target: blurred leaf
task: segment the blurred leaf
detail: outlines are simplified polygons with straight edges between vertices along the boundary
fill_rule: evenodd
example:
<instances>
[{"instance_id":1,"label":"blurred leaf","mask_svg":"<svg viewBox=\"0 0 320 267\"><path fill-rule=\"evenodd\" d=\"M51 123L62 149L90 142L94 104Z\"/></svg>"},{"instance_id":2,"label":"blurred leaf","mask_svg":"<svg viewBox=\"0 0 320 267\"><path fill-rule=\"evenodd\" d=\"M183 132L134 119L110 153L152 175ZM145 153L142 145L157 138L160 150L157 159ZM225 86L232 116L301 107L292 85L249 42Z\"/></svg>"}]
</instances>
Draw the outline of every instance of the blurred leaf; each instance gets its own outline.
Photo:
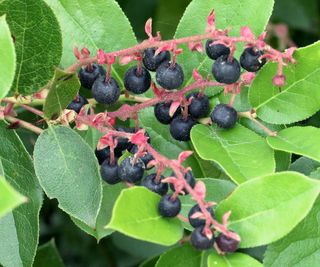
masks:
<instances>
[{"instance_id":1,"label":"blurred leaf","mask_svg":"<svg viewBox=\"0 0 320 267\"><path fill-rule=\"evenodd\" d=\"M291 161L291 153L287 153L283 151L275 151L274 155L275 155L276 168L276 172L287 171L289 168Z\"/></svg>"},{"instance_id":2,"label":"blurred leaf","mask_svg":"<svg viewBox=\"0 0 320 267\"><path fill-rule=\"evenodd\" d=\"M320 167L320 162L310 159L306 157L300 157L290 165L289 170L299 172L307 176L309 176L312 172L316 171L316 169Z\"/></svg>"},{"instance_id":3,"label":"blurred leaf","mask_svg":"<svg viewBox=\"0 0 320 267\"><path fill-rule=\"evenodd\" d=\"M261 267L263 266L260 262L253 258L248 255L241 253L237 253L227 254L223 256L218 254L214 252L213 252L209 255L208 260L208 267L217 267L215 266L224 267Z\"/></svg>"},{"instance_id":4,"label":"blurred leaf","mask_svg":"<svg viewBox=\"0 0 320 267\"><path fill-rule=\"evenodd\" d=\"M52 240L47 243L43 245L39 246L35 259L33 267L64 267L64 265L57 249L53 240Z\"/></svg>"}]
</instances>

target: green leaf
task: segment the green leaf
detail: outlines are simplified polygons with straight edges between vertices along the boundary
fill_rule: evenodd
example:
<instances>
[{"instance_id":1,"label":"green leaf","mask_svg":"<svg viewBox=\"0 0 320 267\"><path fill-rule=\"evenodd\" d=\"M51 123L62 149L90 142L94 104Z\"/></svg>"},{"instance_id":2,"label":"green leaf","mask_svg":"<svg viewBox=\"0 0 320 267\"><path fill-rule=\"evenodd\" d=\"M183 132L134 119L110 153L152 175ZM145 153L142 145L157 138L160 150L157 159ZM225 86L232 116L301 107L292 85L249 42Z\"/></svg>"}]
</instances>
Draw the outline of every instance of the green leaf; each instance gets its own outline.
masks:
<instances>
[{"instance_id":1,"label":"green leaf","mask_svg":"<svg viewBox=\"0 0 320 267\"><path fill-rule=\"evenodd\" d=\"M234 181L239 184L256 177L274 172L275 166L274 154L272 149L270 149L263 138L239 124L238 124L232 129L227 131L212 125L211 127L203 125L197 125L192 128L191 135L191 139L195 149L202 159L214 161L220 165L231 178Z\"/></svg>"},{"instance_id":2,"label":"green leaf","mask_svg":"<svg viewBox=\"0 0 320 267\"><path fill-rule=\"evenodd\" d=\"M24 0L6 0L0 2L0 15L6 14L6 18L15 41L16 63L17 63L14 82L11 88L11 94L18 93L25 95L31 94L41 89L52 78L54 71L54 67L58 65L60 61L62 50L62 39L59 24L51 9L41 0L34 1Z\"/></svg>"},{"instance_id":3,"label":"green leaf","mask_svg":"<svg viewBox=\"0 0 320 267\"><path fill-rule=\"evenodd\" d=\"M13 188L28 199L28 202L18 207L0 219L0 240L5 241L0 243L0 265L8 267L28 267L32 266L38 243L39 233L39 214L42 203L42 191L35 176L32 161L24 146L15 132L7 129L7 125L2 121L0 124L0 173Z\"/></svg>"},{"instance_id":4,"label":"green leaf","mask_svg":"<svg viewBox=\"0 0 320 267\"><path fill-rule=\"evenodd\" d=\"M106 227L113 229L131 237L163 245L172 245L182 238L183 228L180 222L177 218L170 219L161 217L158 212L158 204L160 200L160 196L143 187L134 187L132 188L123 190L117 200L113 209L111 221Z\"/></svg>"},{"instance_id":5,"label":"green leaf","mask_svg":"<svg viewBox=\"0 0 320 267\"><path fill-rule=\"evenodd\" d=\"M264 68L260 70L249 91L249 98L252 106L256 108L256 112L259 118L267 122L277 124L287 124L303 120L315 114L320 108L320 41L309 46L298 49L293 56L297 60L297 64L291 64L283 69L286 76L286 85L282 87L280 92L278 87L272 85L272 79L277 71L277 64L272 63L268 63Z\"/></svg>"},{"instance_id":6,"label":"green leaf","mask_svg":"<svg viewBox=\"0 0 320 267\"><path fill-rule=\"evenodd\" d=\"M292 154L281 151L275 151L274 156L275 154L276 168L276 172L285 171L287 171L289 168L291 161L291 155Z\"/></svg>"},{"instance_id":7,"label":"green leaf","mask_svg":"<svg viewBox=\"0 0 320 267\"><path fill-rule=\"evenodd\" d=\"M80 83L78 79L77 74L73 73L74 74L67 73L60 69L56 69L54 77L47 97L46 98L43 109L45 117L48 119L56 118L60 115L62 110L66 108L68 105L76 96L80 87Z\"/></svg>"},{"instance_id":8,"label":"green leaf","mask_svg":"<svg viewBox=\"0 0 320 267\"><path fill-rule=\"evenodd\" d=\"M37 255L36 255L33 267L64 267L63 261L62 260L56 247L54 240L52 240L38 248Z\"/></svg>"},{"instance_id":9,"label":"green leaf","mask_svg":"<svg viewBox=\"0 0 320 267\"><path fill-rule=\"evenodd\" d=\"M76 131L84 140L93 150L95 150L97 146L98 142L103 135L103 133L102 133L95 128L89 127L88 129L84 131L76 130Z\"/></svg>"},{"instance_id":10,"label":"green leaf","mask_svg":"<svg viewBox=\"0 0 320 267\"><path fill-rule=\"evenodd\" d=\"M6 96L10 89L13 82L15 73L16 65L16 57L15 50L12 38L9 27L6 21L6 17L1 15L0 20L0 56L1 60L0 69L0 99Z\"/></svg>"},{"instance_id":11,"label":"green leaf","mask_svg":"<svg viewBox=\"0 0 320 267\"><path fill-rule=\"evenodd\" d=\"M320 191L320 183L315 180L310 179L298 173L292 172L283 172L254 179L242 184L225 200L220 203L216 210L217 217L221 219L224 212L232 211L229 227L235 231L240 235L241 239L240 247L244 248L258 246L274 242L287 234L304 218L311 208Z\"/></svg>"},{"instance_id":12,"label":"green leaf","mask_svg":"<svg viewBox=\"0 0 320 267\"><path fill-rule=\"evenodd\" d=\"M51 126L38 137L34 150L34 164L36 173L42 187L49 198L57 198L60 208L70 215L80 220L94 229L102 199L102 185L97 161L93 152L90 148L79 135L69 128L60 126L55 128Z\"/></svg>"},{"instance_id":13,"label":"green leaf","mask_svg":"<svg viewBox=\"0 0 320 267\"><path fill-rule=\"evenodd\" d=\"M167 266L184 267L186 266L191 267L198 267L201 265L201 261L202 255L201 251L197 250L190 245L191 244L188 244L181 246L168 251L161 255L155 267L169 267Z\"/></svg>"},{"instance_id":14,"label":"green leaf","mask_svg":"<svg viewBox=\"0 0 320 267\"><path fill-rule=\"evenodd\" d=\"M315 161L311 159L304 157L300 157L290 165L289 170L299 172L307 176L308 176L313 172L320 168L320 162Z\"/></svg>"},{"instance_id":15,"label":"green leaf","mask_svg":"<svg viewBox=\"0 0 320 267\"><path fill-rule=\"evenodd\" d=\"M245 0L240 1L236 0L206 1L200 0L193 0L187 8L176 30L175 38L184 37L203 33L207 24L207 17L212 9L215 9L216 19L216 26L220 29L225 29L232 26L230 33L231 36L239 36L239 31L242 26L249 26L257 36L258 35L263 32L266 26L272 11L274 1L272 0L259 1ZM182 45L184 51L178 58L178 63L182 65L185 74L186 84L190 84L192 81L192 70L196 69L206 77L211 70L213 61L204 53L191 52L188 47L188 45ZM238 51L241 51L242 46L238 46ZM257 16L257 10L263 10L263 12L259 12Z\"/></svg>"},{"instance_id":16,"label":"green leaf","mask_svg":"<svg viewBox=\"0 0 320 267\"><path fill-rule=\"evenodd\" d=\"M320 259L320 253L319 246L320 242L319 229L320 207L320 198L318 198L314 206L306 218L299 224L286 236L280 240L268 246L265 256L264 262L264 266L269 267L274 266L296 266L294 267L318 266Z\"/></svg>"},{"instance_id":17,"label":"green leaf","mask_svg":"<svg viewBox=\"0 0 320 267\"><path fill-rule=\"evenodd\" d=\"M268 144L274 149L302 155L318 161L320 161L320 152L319 148L320 138L320 129L309 126L307 127L293 127L285 129L279 132L276 137L268 137L267 140Z\"/></svg>"},{"instance_id":18,"label":"green leaf","mask_svg":"<svg viewBox=\"0 0 320 267\"><path fill-rule=\"evenodd\" d=\"M0 218L21 204L27 201L28 200L12 188L8 182L1 176L0 177Z\"/></svg>"},{"instance_id":19,"label":"green leaf","mask_svg":"<svg viewBox=\"0 0 320 267\"><path fill-rule=\"evenodd\" d=\"M248 255L241 253L237 253L227 254L223 256L214 252L209 255L208 260L208 267L217 267L215 266L224 267L261 267L263 266L260 262L253 258Z\"/></svg>"}]
</instances>

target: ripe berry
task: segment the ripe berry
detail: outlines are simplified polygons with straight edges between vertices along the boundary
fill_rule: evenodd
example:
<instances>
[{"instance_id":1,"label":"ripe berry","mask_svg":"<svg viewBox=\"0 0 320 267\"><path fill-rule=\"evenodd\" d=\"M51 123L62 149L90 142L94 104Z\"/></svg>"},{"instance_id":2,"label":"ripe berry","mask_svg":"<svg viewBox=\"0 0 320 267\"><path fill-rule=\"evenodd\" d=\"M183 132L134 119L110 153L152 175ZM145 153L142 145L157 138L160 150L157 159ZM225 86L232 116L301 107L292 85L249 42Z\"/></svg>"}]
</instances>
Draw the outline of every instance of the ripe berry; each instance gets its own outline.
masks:
<instances>
[{"instance_id":1,"label":"ripe berry","mask_svg":"<svg viewBox=\"0 0 320 267\"><path fill-rule=\"evenodd\" d=\"M193 188L194 187L196 182L191 170L189 170L189 171L185 173L184 178L189 185ZM174 186L171 182L170 185L171 190L175 190ZM185 189L181 191L185 193L183 194L188 194L188 193ZM173 174L172 172L171 176L175 176L174 172ZM181 192L180 194L182 194Z\"/></svg>"},{"instance_id":2,"label":"ripe berry","mask_svg":"<svg viewBox=\"0 0 320 267\"><path fill-rule=\"evenodd\" d=\"M225 104L217 104L211 114L211 118L212 122L217 123L218 126L225 129L229 129L235 126L237 119L237 113L235 109Z\"/></svg>"},{"instance_id":3,"label":"ripe berry","mask_svg":"<svg viewBox=\"0 0 320 267\"><path fill-rule=\"evenodd\" d=\"M197 249L202 250L210 249L213 245L214 243L214 239L213 235L211 239L210 239L205 235L203 233L203 227L196 227L198 228L194 229L191 235L190 241L192 245L193 246Z\"/></svg>"},{"instance_id":4,"label":"ripe berry","mask_svg":"<svg viewBox=\"0 0 320 267\"><path fill-rule=\"evenodd\" d=\"M176 116L181 113L181 111L180 106L173 115L172 118L169 114L170 106L171 106L171 102L166 102L168 103L159 103L155 105L154 109L154 113L156 118L160 123L165 124L169 124L175 116Z\"/></svg>"},{"instance_id":5,"label":"ripe berry","mask_svg":"<svg viewBox=\"0 0 320 267\"><path fill-rule=\"evenodd\" d=\"M156 80L158 84L164 88L169 90L176 89L182 85L184 80L184 74L182 69L180 65L176 63L173 66L169 61L165 61L157 68L156 73Z\"/></svg>"},{"instance_id":6,"label":"ripe berry","mask_svg":"<svg viewBox=\"0 0 320 267\"><path fill-rule=\"evenodd\" d=\"M79 79L82 87L84 87L91 90L92 87L96 79L100 76L104 76L106 73L103 67L99 65L95 64L92 64L92 69L88 68L88 66L85 68L81 68L79 72Z\"/></svg>"},{"instance_id":7,"label":"ripe berry","mask_svg":"<svg viewBox=\"0 0 320 267\"><path fill-rule=\"evenodd\" d=\"M240 61L241 67L250 72L255 72L259 70L266 62L266 59L259 59L263 54L263 52L259 50L254 49L253 47L249 47L244 50L240 57Z\"/></svg>"},{"instance_id":8,"label":"ripe berry","mask_svg":"<svg viewBox=\"0 0 320 267\"><path fill-rule=\"evenodd\" d=\"M110 157L110 149L111 148L107 147L101 150L97 150L96 148L95 153L95 154L97 158L100 165L107 159ZM122 151L117 148L115 148L114 152L116 157L120 158L122 155Z\"/></svg>"},{"instance_id":9,"label":"ripe berry","mask_svg":"<svg viewBox=\"0 0 320 267\"><path fill-rule=\"evenodd\" d=\"M156 70L160 65L162 62L171 60L170 59L170 55L169 51L164 51L155 56L154 54L155 54L156 49L154 48L149 48L145 50L144 49L143 58L143 63L145 67L146 68L150 71L156 71Z\"/></svg>"},{"instance_id":10,"label":"ripe berry","mask_svg":"<svg viewBox=\"0 0 320 267\"><path fill-rule=\"evenodd\" d=\"M124 82L125 88L130 92L134 93L135 94L141 94L147 91L149 88L151 84L151 78L150 74L146 68L141 67L141 71L139 74L137 66L135 66L128 69L129 70L125 73Z\"/></svg>"},{"instance_id":11,"label":"ripe berry","mask_svg":"<svg viewBox=\"0 0 320 267\"><path fill-rule=\"evenodd\" d=\"M92 94L95 99L98 103L105 104L111 104L115 103L118 99L120 95L120 90L119 86L117 82L114 78L111 77L108 81L105 80L105 76L100 76L94 83L92 87Z\"/></svg>"},{"instance_id":12,"label":"ripe berry","mask_svg":"<svg viewBox=\"0 0 320 267\"><path fill-rule=\"evenodd\" d=\"M226 46L222 44L215 44L211 45L213 41L212 39L208 39L206 43L206 52L209 58L210 58L214 60L218 59L219 57L224 55L227 56L230 54L230 49Z\"/></svg>"},{"instance_id":13,"label":"ripe berry","mask_svg":"<svg viewBox=\"0 0 320 267\"><path fill-rule=\"evenodd\" d=\"M118 175L118 165L117 160L112 164L111 165L110 160L108 157L102 164L100 169L100 173L103 180L107 182L109 184L115 184L121 181L121 180Z\"/></svg>"},{"instance_id":14,"label":"ripe berry","mask_svg":"<svg viewBox=\"0 0 320 267\"><path fill-rule=\"evenodd\" d=\"M79 113L81 109L84 105L88 104L88 102L86 98L80 95L78 95L67 107L67 109L73 110L77 113Z\"/></svg>"},{"instance_id":15,"label":"ripe berry","mask_svg":"<svg viewBox=\"0 0 320 267\"><path fill-rule=\"evenodd\" d=\"M185 120L182 115L179 115L173 119L170 124L170 132L173 138L179 141L186 141L190 140L190 133L191 129L195 124L196 123L189 115Z\"/></svg>"},{"instance_id":16,"label":"ripe berry","mask_svg":"<svg viewBox=\"0 0 320 267\"><path fill-rule=\"evenodd\" d=\"M179 198L174 199L173 201L172 196L173 195L167 195L169 194L162 196L158 206L158 210L161 216L166 217L174 217L178 215L181 209L181 202Z\"/></svg>"},{"instance_id":17,"label":"ripe berry","mask_svg":"<svg viewBox=\"0 0 320 267\"><path fill-rule=\"evenodd\" d=\"M147 168L148 163L152 160L154 159L151 153L147 152L144 156L140 157L140 158L144 163L147 170L150 169L152 168ZM130 153L133 154L137 153L138 151L138 147L135 145L134 144L130 150Z\"/></svg>"},{"instance_id":18,"label":"ripe berry","mask_svg":"<svg viewBox=\"0 0 320 267\"><path fill-rule=\"evenodd\" d=\"M122 151L128 149L126 150L130 150L132 146L133 145L129 142L128 138L121 137L117 137L117 149L121 150ZM119 126L120 127L116 127L116 130L121 132L130 133L135 133L135 129L134 128L130 128Z\"/></svg>"},{"instance_id":19,"label":"ripe berry","mask_svg":"<svg viewBox=\"0 0 320 267\"><path fill-rule=\"evenodd\" d=\"M191 218L192 215L197 212L201 212L201 210L198 204L195 204L190 210L188 214L189 223L195 228L197 227L204 226L205 224L205 219L199 218ZM213 219L215 217L213 209L210 207L208 207L207 210L210 214Z\"/></svg>"},{"instance_id":20,"label":"ripe berry","mask_svg":"<svg viewBox=\"0 0 320 267\"><path fill-rule=\"evenodd\" d=\"M220 56L214 63L212 67L212 72L214 77L218 82L223 83L230 84L234 83L239 79L240 75L240 65L237 59L233 58L232 60L229 60L227 56Z\"/></svg>"},{"instance_id":21,"label":"ripe berry","mask_svg":"<svg viewBox=\"0 0 320 267\"><path fill-rule=\"evenodd\" d=\"M228 237L222 233L220 233L218 237L216 239L216 243L221 251L225 252L229 252L229 253L233 252L237 250L239 245L239 241L236 240Z\"/></svg>"},{"instance_id":22,"label":"ripe berry","mask_svg":"<svg viewBox=\"0 0 320 267\"><path fill-rule=\"evenodd\" d=\"M141 185L156 193L160 195L164 195L167 193L168 189L168 185L167 183L163 183L160 181L164 178L161 174L159 181L156 181L156 174L154 173L152 174L150 174L143 179L141 183Z\"/></svg>"},{"instance_id":23,"label":"ripe berry","mask_svg":"<svg viewBox=\"0 0 320 267\"><path fill-rule=\"evenodd\" d=\"M144 172L145 166L142 160L138 158L135 163L134 165L133 162L133 157L131 156L126 158L120 163L118 174L122 180L130 183L134 183L142 179Z\"/></svg>"},{"instance_id":24,"label":"ripe berry","mask_svg":"<svg viewBox=\"0 0 320 267\"><path fill-rule=\"evenodd\" d=\"M188 99L191 97L193 97L191 103L188 107L188 111L191 116L196 119L198 118L205 117L207 114L209 110L209 100L207 96L205 95L199 96L198 97L199 93L192 93L187 96L187 100Z\"/></svg>"}]
</instances>

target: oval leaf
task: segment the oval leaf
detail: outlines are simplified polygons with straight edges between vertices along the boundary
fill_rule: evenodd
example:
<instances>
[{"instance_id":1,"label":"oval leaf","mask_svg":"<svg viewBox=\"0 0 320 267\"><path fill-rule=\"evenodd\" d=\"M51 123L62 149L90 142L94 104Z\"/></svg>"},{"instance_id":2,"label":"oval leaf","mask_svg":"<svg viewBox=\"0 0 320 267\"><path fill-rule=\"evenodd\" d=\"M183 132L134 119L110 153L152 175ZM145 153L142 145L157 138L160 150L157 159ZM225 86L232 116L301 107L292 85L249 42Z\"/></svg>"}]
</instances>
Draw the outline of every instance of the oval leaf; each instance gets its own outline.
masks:
<instances>
[{"instance_id":1,"label":"oval leaf","mask_svg":"<svg viewBox=\"0 0 320 267\"><path fill-rule=\"evenodd\" d=\"M62 260L56 247L54 240L52 240L44 244L39 247L37 253L33 267L45 267L43 266L50 267L64 267L63 261Z\"/></svg>"},{"instance_id":2,"label":"oval leaf","mask_svg":"<svg viewBox=\"0 0 320 267\"><path fill-rule=\"evenodd\" d=\"M253 258L248 255L241 253L237 253L227 254L223 256L215 253L211 253L208 258L208 267L218 267L216 266L223 267L261 267L263 266L260 262Z\"/></svg>"}]
</instances>

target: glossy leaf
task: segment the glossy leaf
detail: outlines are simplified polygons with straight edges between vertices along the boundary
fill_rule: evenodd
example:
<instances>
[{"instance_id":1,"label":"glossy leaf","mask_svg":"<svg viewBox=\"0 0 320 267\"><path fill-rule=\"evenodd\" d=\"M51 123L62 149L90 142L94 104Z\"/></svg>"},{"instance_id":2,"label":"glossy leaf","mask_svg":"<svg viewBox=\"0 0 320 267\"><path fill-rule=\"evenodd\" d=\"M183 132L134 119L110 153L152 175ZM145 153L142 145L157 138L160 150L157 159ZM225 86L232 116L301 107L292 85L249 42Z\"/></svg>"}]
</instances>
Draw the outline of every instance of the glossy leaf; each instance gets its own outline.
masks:
<instances>
[{"instance_id":1,"label":"glossy leaf","mask_svg":"<svg viewBox=\"0 0 320 267\"><path fill-rule=\"evenodd\" d=\"M310 179L298 173L292 172L282 172L257 178L240 185L228 198L220 203L216 210L216 214L220 219L225 212L232 210L229 227L238 233L242 239L240 245L242 248L258 246L273 242L281 238L287 234L307 215L320 191L320 183L315 180Z\"/></svg>"},{"instance_id":2,"label":"glossy leaf","mask_svg":"<svg viewBox=\"0 0 320 267\"><path fill-rule=\"evenodd\" d=\"M62 260L56 247L54 240L52 240L42 245L38 248L37 253L33 267L64 267L63 261Z\"/></svg>"},{"instance_id":3,"label":"glossy leaf","mask_svg":"<svg viewBox=\"0 0 320 267\"><path fill-rule=\"evenodd\" d=\"M227 254L223 256L216 253L211 253L208 258L208 267L217 267L215 266L224 267L261 267L263 266L260 262L246 254L241 253L237 253Z\"/></svg>"}]
</instances>

